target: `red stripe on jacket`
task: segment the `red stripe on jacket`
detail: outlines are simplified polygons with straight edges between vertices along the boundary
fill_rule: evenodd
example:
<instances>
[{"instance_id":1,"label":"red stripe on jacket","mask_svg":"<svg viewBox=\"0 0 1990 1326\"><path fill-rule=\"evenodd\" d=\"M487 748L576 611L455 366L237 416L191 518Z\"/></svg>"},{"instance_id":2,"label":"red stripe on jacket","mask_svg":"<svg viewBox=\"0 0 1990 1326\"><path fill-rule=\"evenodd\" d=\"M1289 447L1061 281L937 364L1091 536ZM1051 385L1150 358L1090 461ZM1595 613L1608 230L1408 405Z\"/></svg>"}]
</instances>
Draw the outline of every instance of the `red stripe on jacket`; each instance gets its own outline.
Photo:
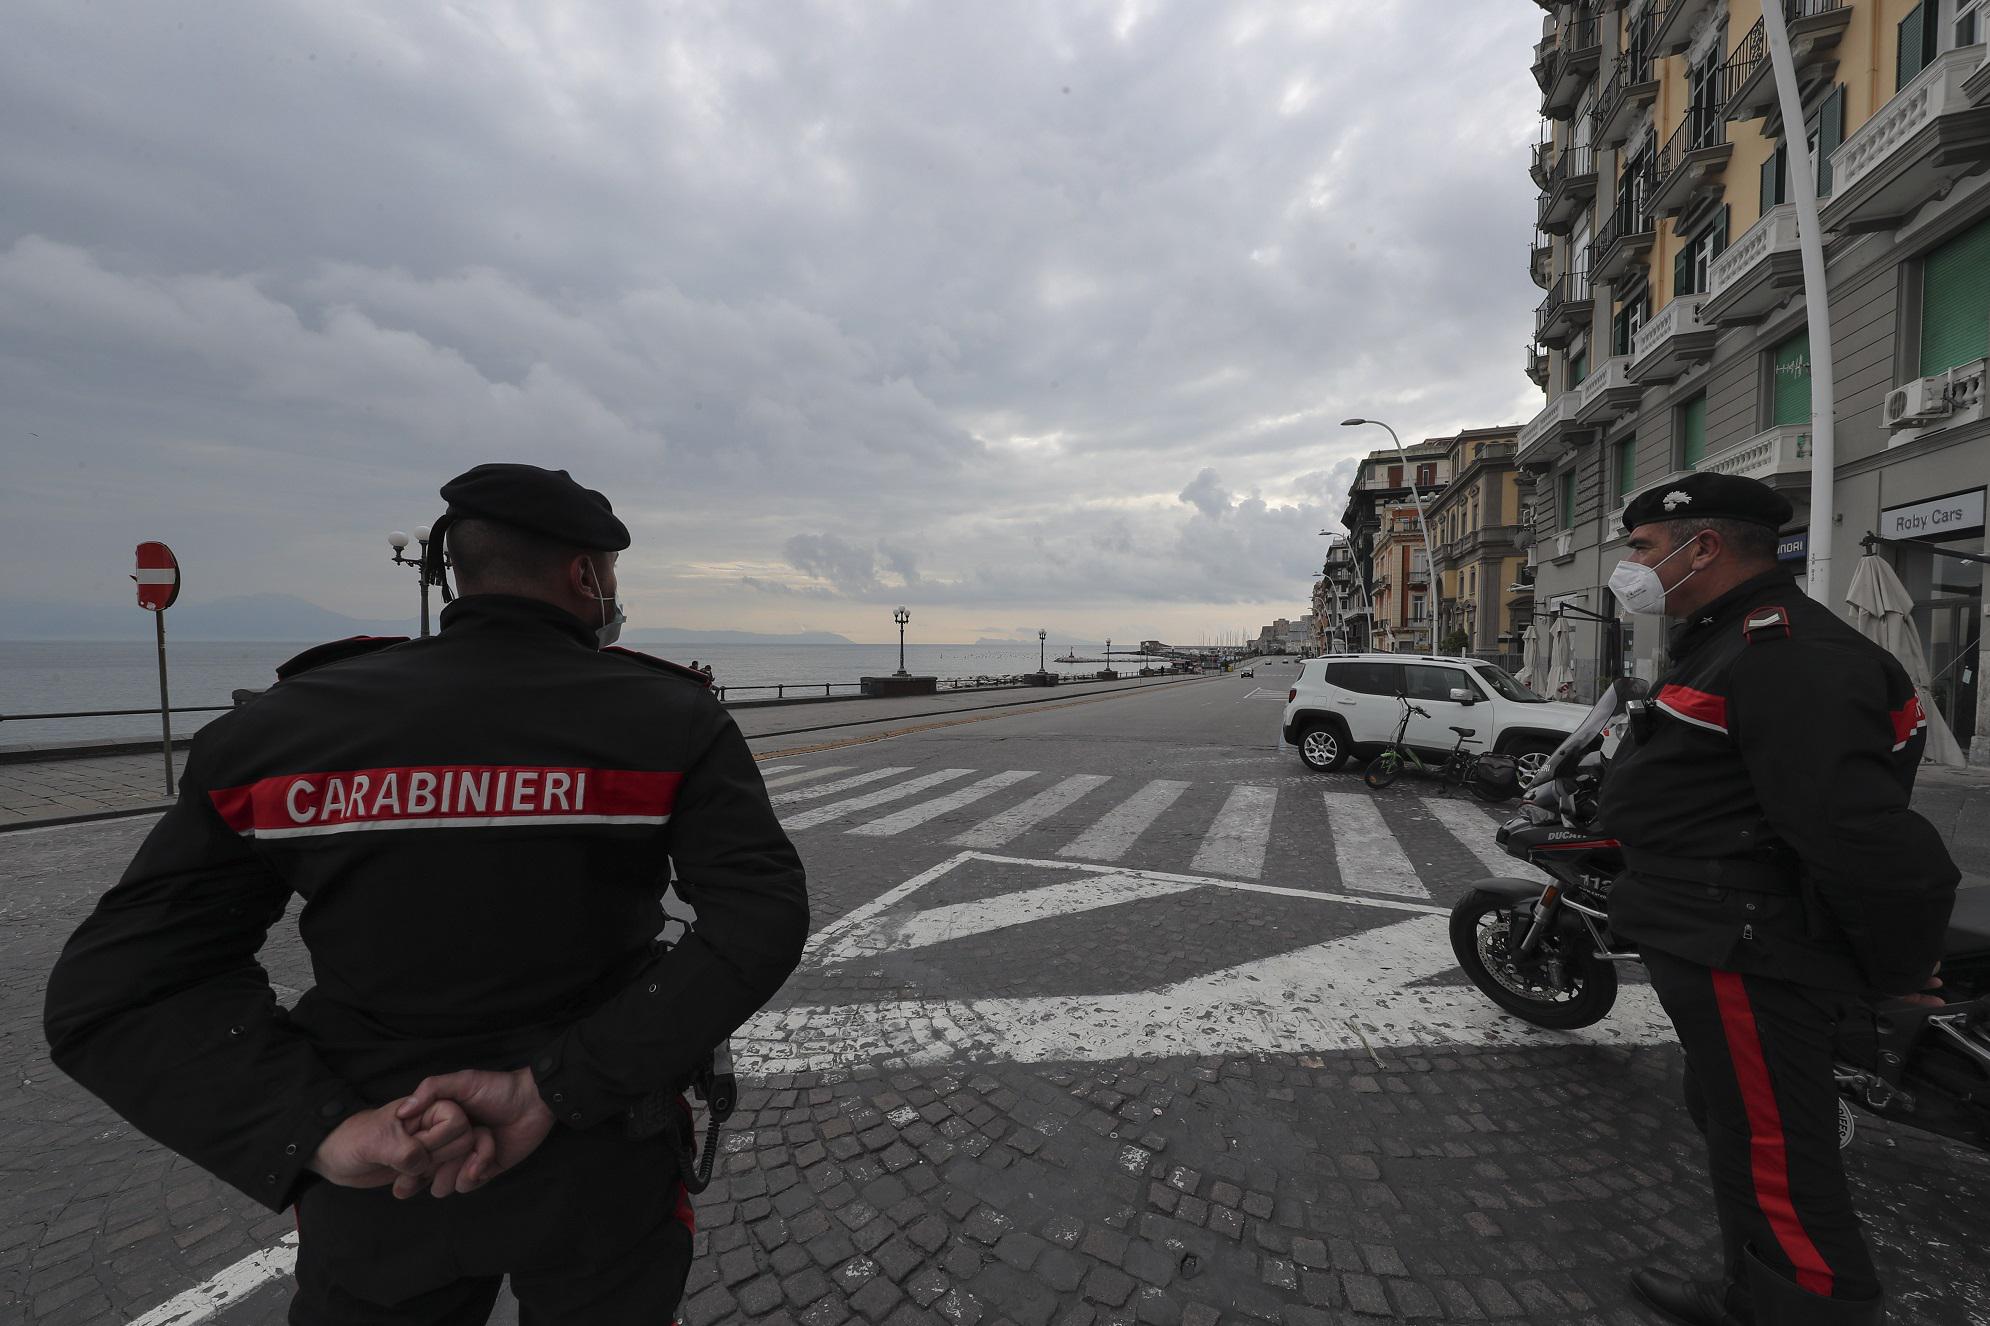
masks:
<instances>
[{"instance_id":1,"label":"red stripe on jacket","mask_svg":"<svg viewBox=\"0 0 1990 1326\"><path fill-rule=\"evenodd\" d=\"M1742 975L1733 971L1715 970L1711 973L1729 1051L1746 1111L1749 1134L1752 1172L1757 1202L1786 1258L1794 1266L1798 1285L1812 1294L1830 1296L1835 1277L1806 1231L1790 1197L1786 1142L1773 1084L1761 1048L1757 1026Z\"/></svg>"},{"instance_id":2,"label":"red stripe on jacket","mask_svg":"<svg viewBox=\"0 0 1990 1326\"><path fill-rule=\"evenodd\" d=\"M1726 733L1727 729L1726 698L1679 685L1667 685L1661 688L1656 698L1657 704L1685 721Z\"/></svg>"}]
</instances>

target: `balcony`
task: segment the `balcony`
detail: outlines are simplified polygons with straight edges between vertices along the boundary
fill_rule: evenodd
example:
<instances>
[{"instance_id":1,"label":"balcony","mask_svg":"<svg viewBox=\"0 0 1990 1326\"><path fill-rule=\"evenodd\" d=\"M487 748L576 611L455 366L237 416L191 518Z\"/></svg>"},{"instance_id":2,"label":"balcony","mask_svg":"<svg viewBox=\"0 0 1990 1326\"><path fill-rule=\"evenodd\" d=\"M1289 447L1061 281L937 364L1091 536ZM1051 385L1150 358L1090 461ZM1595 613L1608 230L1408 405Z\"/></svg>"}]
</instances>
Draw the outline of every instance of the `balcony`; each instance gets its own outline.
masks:
<instances>
[{"instance_id":1,"label":"balcony","mask_svg":"<svg viewBox=\"0 0 1990 1326\"><path fill-rule=\"evenodd\" d=\"M1691 210L1698 202L1717 199L1732 146L1727 142L1725 121L1716 113L1690 108L1657 157L1651 210L1661 217L1674 217Z\"/></svg>"},{"instance_id":2,"label":"balcony","mask_svg":"<svg viewBox=\"0 0 1990 1326\"><path fill-rule=\"evenodd\" d=\"M1655 223L1649 211L1620 204L1590 245L1589 264L1592 282L1614 282L1648 255L1655 238ZM1647 190L1635 191L1645 197Z\"/></svg>"},{"instance_id":3,"label":"balcony","mask_svg":"<svg viewBox=\"0 0 1990 1326\"><path fill-rule=\"evenodd\" d=\"M1537 230L1529 251L1529 272L1536 285L1545 290L1552 282L1552 247L1550 237Z\"/></svg>"},{"instance_id":4,"label":"balcony","mask_svg":"<svg viewBox=\"0 0 1990 1326\"><path fill-rule=\"evenodd\" d=\"M1700 312L1705 295L1689 294L1675 297L1641 327L1634 338L1631 360L1627 370L1630 379L1640 384L1673 382L1692 367L1708 361L1712 357L1716 331L1701 320Z\"/></svg>"},{"instance_id":5,"label":"balcony","mask_svg":"<svg viewBox=\"0 0 1990 1326\"><path fill-rule=\"evenodd\" d=\"M1593 310L1593 298L1586 268L1579 268L1558 278L1547 297L1537 309L1537 342L1550 349L1564 349L1576 335L1588 327Z\"/></svg>"},{"instance_id":6,"label":"balcony","mask_svg":"<svg viewBox=\"0 0 1990 1326\"><path fill-rule=\"evenodd\" d=\"M1552 399L1542 411L1522 429L1519 435L1516 462L1523 467L1546 467L1555 460L1566 446L1574 444L1587 436L1587 431L1574 421L1574 413L1580 402L1580 391L1568 391Z\"/></svg>"},{"instance_id":7,"label":"balcony","mask_svg":"<svg viewBox=\"0 0 1990 1326\"><path fill-rule=\"evenodd\" d=\"M1548 184L1539 206L1539 229L1553 235L1566 236L1597 192L1595 149L1585 146L1572 146L1563 150L1550 169Z\"/></svg>"},{"instance_id":8,"label":"balcony","mask_svg":"<svg viewBox=\"0 0 1990 1326\"><path fill-rule=\"evenodd\" d=\"M1556 148L1552 141L1542 141L1535 144L1530 153L1529 175L1538 188L1544 191L1548 188L1548 177L1555 158Z\"/></svg>"},{"instance_id":9,"label":"balcony","mask_svg":"<svg viewBox=\"0 0 1990 1326\"><path fill-rule=\"evenodd\" d=\"M1714 327L1757 323L1802 288L1802 278L1795 204L1785 204L1771 209L1712 263L1708 293L1701 309L1701 319Z\"/></svg>"},{"instance_id":10,"label":"balcony","mask_svg":"<svg viewBox=\"0 0 1990 1326\"><path fill-rule=\"evenodd\" d=\"M1806 424L1773 427L1721 452L1705 457L1695 468L1700 471L1745 477L1780 487L1795 488L1807 483L1811 468L1811 448L1810 427Z\"/></svg>"},{"instance_id":11,"label":"balcony","mask_svg":"<svg viewBox=\"0 0 1990 1326\"><path fill-rule=\"evenodd\" d=\"M1546 388L1549 370L1549 359L1547 353L1535 344L1529 343L1526 347L1526 374L1539 388Z\"/></svg>"},{"instance_id":12,"label":"balcony","mask_svg":"<svg viewBox=\"0 0 1990 1326\"><path fill-rule=\"evenodd\" d=\"M1557 48L1549 55L1545 70L1536 74L1544 95L1543 113L1553 119L1566 120L1572 117L1583 92L1595 76L1601 61L1600 26L1598 19L1593 16L1565 23L1560 30Z\"/></svg>"},{"instance_id":13,"label":"balcony","mask_svg":"<svg viewBox=\"0 0 1990 1326\"><path fill-rule=\"evenodd\" d=\"M1627 372L1629 356L1614 356L1593 367L1589 376L1575 391L1579 398L1574 414L1575 422L1586 427L1601 427L1622 416L1635 412L1641 402L1642 392L1640 384L1630 379Z\"/></svg>"},{"instance_id":14,"label":"balcony","mask_svg":"<svg viewBox=\"0 0 1990 1326\"><path fill-rule=\"evenodd\" d=\"M1716 7L1716 0L1671 0L1663 15L1656 18L1653 30L1653 45L1657 54L1667 56L1679 54L1687 49L1699 20Z\"/></svg>"},{"instance_id":15,"label":"balcony","mask_svg":"<svg viewBox=\"0 0 1990 1326\"><path fill-rule=\"evenodd\" d=\"M1807 96L1816 87L1833 79L1837 68L1836 49L1851 20L1852 10L1845 0L1781 0L1801 94ZM1769 132L1777 132L1780 124L1778 93L1766 44L1765 21L1759 17L1721 71L1726 117L1733 122L1769 118Z\"/></svg>"},{"instance_id":16,"label":"balcony","mask_svg":"<svg viewBox=\"0 0 1990 1326\"><path fill-rule=\"evenodd\" d=\"M1592 113L1593 138L1602 147L1615 149L1626 142L1655 101L1659 86L1656 64L1647 50L1624 54L1617 60Z\"/></svg>"},{"instance_id":17,"label":"balcony","mask_svg":"<svg viewBox=\"0 0 1990 1326\"><path fill-rule=\"evenodd\" d=\"M1854 232L1891 229L1907 221L1924 203L1945 195L1957 179L1981 169L1990 159L1990 106L1972 106L1965 84L1984 62L1984 47L1979 45L1955 49L1938 57L1843 143L1831 156L1834 194L1821 208L1821 221L1827 231Z\"/></svg>"}]
</instances>

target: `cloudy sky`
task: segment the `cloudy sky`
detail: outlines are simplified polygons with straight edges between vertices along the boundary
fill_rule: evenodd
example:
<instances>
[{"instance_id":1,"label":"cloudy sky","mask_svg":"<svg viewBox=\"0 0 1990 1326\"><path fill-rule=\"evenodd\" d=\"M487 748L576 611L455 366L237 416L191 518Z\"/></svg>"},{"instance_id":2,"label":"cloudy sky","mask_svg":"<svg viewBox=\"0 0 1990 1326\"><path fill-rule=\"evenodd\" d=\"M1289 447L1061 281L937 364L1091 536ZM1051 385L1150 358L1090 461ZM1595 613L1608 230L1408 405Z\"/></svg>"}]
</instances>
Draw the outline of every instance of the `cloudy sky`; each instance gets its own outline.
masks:
<instances>
[{"instance_id":1,"label":"cloudy sky","mask_svg":"<svg viewBox=\"0 0 1990 1326\"><path fill-rule=\"evenodd\" d=\"M637 539L621 565L633 625L829 630L883 640L902 601L928 641L1022 632L1188 640L1302 611L1354 457L1387 437L1336 425L1350 413L1383 417L1408 437L1527 419L1541 400L1520 370L1536 292L1524 271L1535 194L1524 169L1539 102L1527 68L1542 14L1521 0L1323 0L1319 3L692 3L93 3L14 4L0 58L0 565L0 596L124 602L132 543L164 538L185 565L189 599L286 591L361 617L407 612L414 578L386 564L385 532L433 518L440 481L486 459L561 466L612 497Z\"/></svg>"}]
</instances>

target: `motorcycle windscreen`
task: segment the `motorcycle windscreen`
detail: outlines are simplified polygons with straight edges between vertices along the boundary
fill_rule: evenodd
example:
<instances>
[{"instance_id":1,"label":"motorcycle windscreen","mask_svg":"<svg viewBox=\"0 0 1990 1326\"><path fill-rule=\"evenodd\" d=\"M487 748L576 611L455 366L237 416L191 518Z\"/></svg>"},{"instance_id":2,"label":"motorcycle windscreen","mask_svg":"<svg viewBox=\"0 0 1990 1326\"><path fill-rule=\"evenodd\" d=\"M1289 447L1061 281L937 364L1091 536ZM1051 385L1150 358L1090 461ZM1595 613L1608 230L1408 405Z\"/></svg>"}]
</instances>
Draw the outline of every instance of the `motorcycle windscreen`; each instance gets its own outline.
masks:
<instances>
[{"instance_id":1,"label":"motorcycle windscreen","mask_svg":"<svg viewBox=\"0 0 1990 1326\"><path fill-rule=\"evenodd\" d=\"M1530 790L1557 778L1574 776L1576 763L1602 736L1610 722L1622 709L1630 695L1631 688L1624 684L1630 679L1616 679L1602 694L1573 732L1552 753L1529 786Z\"/></svg>"}]
</instances>

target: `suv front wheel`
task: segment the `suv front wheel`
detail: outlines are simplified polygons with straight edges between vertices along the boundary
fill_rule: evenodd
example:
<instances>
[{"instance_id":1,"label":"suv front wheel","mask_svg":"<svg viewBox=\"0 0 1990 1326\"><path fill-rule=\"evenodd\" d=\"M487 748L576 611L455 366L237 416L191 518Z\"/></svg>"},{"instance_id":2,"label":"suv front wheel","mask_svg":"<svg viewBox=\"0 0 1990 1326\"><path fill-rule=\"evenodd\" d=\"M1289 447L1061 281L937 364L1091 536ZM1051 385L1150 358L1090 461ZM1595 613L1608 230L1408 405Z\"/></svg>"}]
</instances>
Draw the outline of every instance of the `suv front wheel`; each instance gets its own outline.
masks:
<instances>
[{"instance_id":1,"label":"suv front wheel","mask_svg":"<svg viewBox=\"0 0 1990 1326\"><path fill-rule=\"evenodd\" d=\"M1516 757L1518 784L1523 789L1527 788L1543 768L1557 746L1537 739L1524 739L1513 743L1505 753Z\"/></svg>"},{"instance_id":2,"label":"suv front wheel","mask_svg":"<svg viewBox=\"0 0 1990 1326\"><path fill-rule=\"evenodd\" d=\"M1308 768L1318 772L1335 772L1342 768L1350 757L1346 742L1338 725L1326 720L1315 719L1307 721L1301 728L1298 747L1301 758Z\"/></svg>"}]
</instances>

